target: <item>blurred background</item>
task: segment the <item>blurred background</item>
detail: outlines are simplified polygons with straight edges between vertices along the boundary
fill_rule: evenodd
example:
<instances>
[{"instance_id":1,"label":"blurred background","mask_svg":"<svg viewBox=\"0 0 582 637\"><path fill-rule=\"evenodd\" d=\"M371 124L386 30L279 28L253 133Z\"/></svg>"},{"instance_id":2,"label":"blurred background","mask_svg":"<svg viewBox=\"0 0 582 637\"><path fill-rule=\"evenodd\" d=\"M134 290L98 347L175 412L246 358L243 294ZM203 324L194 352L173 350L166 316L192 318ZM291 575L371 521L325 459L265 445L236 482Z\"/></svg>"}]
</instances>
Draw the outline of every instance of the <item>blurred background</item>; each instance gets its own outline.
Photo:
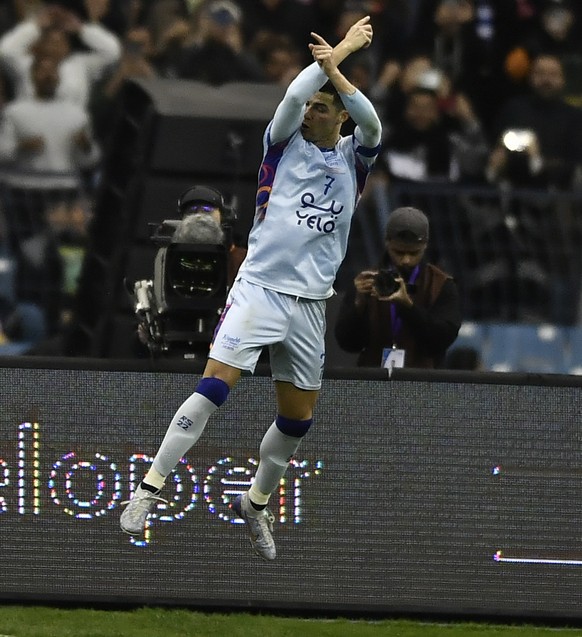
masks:
<instances>
[{"instance_id":1,"label":"blurred background","mask_svg":"<svg viewBox=\"0 0 582 637\"><path fill-rule=\"evenodd\" d=\"M357 19L370 14L375 32L373 46L350 57L341 70L374 102L384 126L383 149L354 217L348 253L335 285L338 295L329 301L329 322L335 320L345 286L359 270L377 265L383 248L382 234L390 211L405 204L421 208L431 220L430 260L455 276L462 294L464 323L446 365L452 368L580 374L582 365L582 6L567 0L163 0L71 0L60 2L5 0L0 9L0 355L131 358L151 356L137 336L135 281L154 281L161 243L152 240L152 227L180 216L176 200L189 187L199 183L218 189L234 214L228 221L230 241L244 249L252 218L263 131L290 81L311 60L307 45L314 30L334 45ZM223 287L189 296L194 315L223 303ZM356 363L329 338L328 366L349 367Z\"/></svg>"}]
</instances>

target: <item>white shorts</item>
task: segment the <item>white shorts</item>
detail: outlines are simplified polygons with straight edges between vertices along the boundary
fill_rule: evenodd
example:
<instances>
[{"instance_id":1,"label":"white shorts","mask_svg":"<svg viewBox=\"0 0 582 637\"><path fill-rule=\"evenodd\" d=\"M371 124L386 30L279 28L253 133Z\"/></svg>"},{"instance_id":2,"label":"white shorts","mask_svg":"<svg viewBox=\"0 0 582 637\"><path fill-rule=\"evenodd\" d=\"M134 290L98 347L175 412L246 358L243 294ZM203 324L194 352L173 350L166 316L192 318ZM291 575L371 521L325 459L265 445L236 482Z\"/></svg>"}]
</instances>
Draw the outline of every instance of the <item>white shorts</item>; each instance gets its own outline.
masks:
<instances>
[{"instance_id":1,"label":"white shorts","mask_svg":"<svg viewBox=\"0 0 582 637\"><path fill-rule=\"evenodd\" d=\"M271 372L274 380L289 382L300 389L315 390L321 387L325 355L325 300L302 299L270 290L240 279L234 283L227 299L225 309L219 321L210 349L209 358L219 361L242 370L253 372L263 347L269 346Z\"/></svg>"}]
</instances>

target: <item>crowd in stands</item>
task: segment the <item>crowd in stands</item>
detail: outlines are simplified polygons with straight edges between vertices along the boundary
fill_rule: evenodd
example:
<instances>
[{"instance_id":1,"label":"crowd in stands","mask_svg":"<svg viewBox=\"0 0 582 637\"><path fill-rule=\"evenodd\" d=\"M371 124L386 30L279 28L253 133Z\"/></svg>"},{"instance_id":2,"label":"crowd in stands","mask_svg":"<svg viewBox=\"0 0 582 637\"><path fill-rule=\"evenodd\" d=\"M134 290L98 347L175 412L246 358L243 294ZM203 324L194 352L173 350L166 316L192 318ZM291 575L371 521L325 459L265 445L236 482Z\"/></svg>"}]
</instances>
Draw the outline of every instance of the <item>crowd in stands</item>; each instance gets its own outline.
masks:
<instances>
[{"instance_id":1,"label":"crowd in stands","mask_svg":"<svg viewBox=\"0 0 582 637\"><path fill-rule=\"evenodd\" d=\"M59 0L7 0L0 5L0 269L7 263L14 265L15 276L0 278L0 326L15 315L16 301L39 304L45 317L44 333L55 333L67 318L91 217L92 201L99 186L100 164L119 105L120 91L129 78L170 78L202 81L214 85L242 81L287 85L311 58L307 47L313 30L335 44L358 18L370 14L376 35L371 47L351 56L344 72L374 103L382 119L385 133L381 157L366 190L384 216L388 208L377 202L392 184L435 182L572 191L582 182L582 3L571 0Z\"/></svg>"}]
</instances>

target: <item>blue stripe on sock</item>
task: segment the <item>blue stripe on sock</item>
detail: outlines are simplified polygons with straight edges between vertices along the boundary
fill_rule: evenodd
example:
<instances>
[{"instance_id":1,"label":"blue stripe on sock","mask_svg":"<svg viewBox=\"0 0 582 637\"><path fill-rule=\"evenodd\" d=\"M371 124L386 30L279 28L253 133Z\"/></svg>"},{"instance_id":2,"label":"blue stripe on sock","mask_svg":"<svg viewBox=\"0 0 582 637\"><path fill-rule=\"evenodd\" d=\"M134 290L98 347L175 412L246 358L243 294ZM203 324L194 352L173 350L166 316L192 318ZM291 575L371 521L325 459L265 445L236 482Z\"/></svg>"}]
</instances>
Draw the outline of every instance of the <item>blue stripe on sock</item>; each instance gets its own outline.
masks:
<instances>
[{"instance_id":1,"label":"blue stripe on sock","mask_svg":"<svg viewBox=\"0 0 582 637\"><path fill-rule=\"evenodd\" d=\"M302 420L296 420L287 418L280 415L277 415L275 422L276 426L283 434L294 437L300 438L306 435L314 419Z\"/></svg>"},{"instance_id":2,"label":"blue stripe on sock","mask_svg":"<svg viewBox=\"0 0 582 637\"><path fill-rule=\"evenodd\" d=\"M218 378L212 377L207 377L200 380L195 391L205 397L219 407L225 402L228 396L230 389L227 383Z\"/></svg>"}]
</instances>

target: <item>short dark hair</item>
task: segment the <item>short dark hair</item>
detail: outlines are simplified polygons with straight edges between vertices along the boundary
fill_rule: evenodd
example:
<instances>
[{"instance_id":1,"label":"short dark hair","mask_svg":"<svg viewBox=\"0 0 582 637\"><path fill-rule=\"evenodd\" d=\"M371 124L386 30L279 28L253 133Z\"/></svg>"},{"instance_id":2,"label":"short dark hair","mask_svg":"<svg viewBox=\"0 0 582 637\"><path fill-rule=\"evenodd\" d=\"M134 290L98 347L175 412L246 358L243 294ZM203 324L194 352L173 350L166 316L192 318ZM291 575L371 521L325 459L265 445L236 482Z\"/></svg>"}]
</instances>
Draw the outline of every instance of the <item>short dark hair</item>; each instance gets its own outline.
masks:
<instances>
[{"instance_id":1,"label":"short dark hair","mask_svg":"<svg viewBox=\"0 0 582 637\"><path fill-rule=\"evenodd\" d=\"M331 81L328 80L319 90L320 92L332 95L333 99L333 105L339 110L347 110L337 90Z\"/></svg>"}]
</instances>

